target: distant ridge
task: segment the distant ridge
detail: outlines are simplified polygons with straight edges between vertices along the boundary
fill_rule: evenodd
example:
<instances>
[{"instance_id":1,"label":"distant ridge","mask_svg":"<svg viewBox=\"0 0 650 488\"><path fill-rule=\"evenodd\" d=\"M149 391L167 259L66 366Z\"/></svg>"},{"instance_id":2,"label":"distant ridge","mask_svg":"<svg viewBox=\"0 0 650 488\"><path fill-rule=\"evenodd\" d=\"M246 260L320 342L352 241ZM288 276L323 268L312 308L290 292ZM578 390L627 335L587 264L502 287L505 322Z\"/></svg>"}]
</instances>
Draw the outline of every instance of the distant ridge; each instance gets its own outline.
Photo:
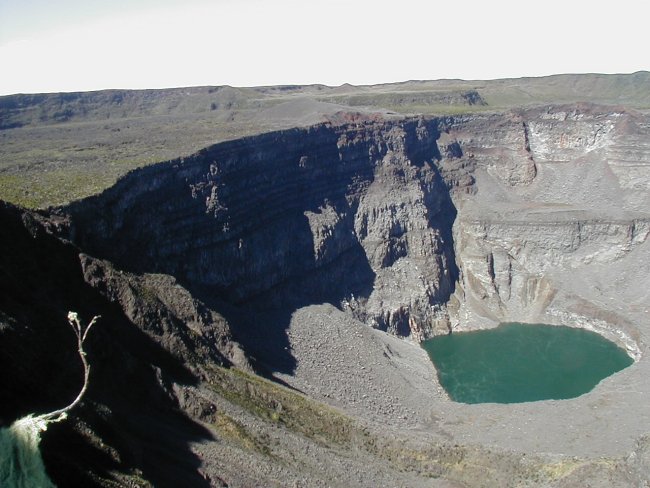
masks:
<instances>
[{"instance_id":1,"label":"distant ridge","mask_svg":"<svg viewBox=\"0 0 650 488\"><path fill-rule=\"evenodd\" d=\"M320 85L288 85L251 87L211 86L136 90L116 89L96 91L40 94L19 94L0 96L0 129L82 120L161 115L184 115L220 109L249 109L266 108L275 102L297 97L310 97L322 101L354 106L363 105L379 108L396 109L403 112L438 112L443 105L458 105L457 95L474 89L488 106L500 109L543 103L564 103L582 101L605 104L620 104L633 108L650 109L650 71L639 71L631 74L558 74L540 77L507 78L492 80L463 80L457 79L415 80L373 85L357 85L345 84L335 87ZM405 96L407 92L421 94L416 98ZM422 96L422 92L430 92L431 96ZM444 91L448 96L435 96Z\"/></svg>"}]
</instances>

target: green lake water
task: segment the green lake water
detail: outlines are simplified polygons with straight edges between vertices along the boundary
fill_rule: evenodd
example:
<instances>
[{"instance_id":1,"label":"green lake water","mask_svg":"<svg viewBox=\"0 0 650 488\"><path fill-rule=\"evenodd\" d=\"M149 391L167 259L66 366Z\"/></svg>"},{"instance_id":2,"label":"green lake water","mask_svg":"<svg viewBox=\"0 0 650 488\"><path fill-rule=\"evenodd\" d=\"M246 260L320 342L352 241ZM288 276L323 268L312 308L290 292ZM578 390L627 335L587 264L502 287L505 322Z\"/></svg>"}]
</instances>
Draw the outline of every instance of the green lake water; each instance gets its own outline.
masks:
<instances>
[{"instance_id":1,"label":"green lake water","mask_svg":"<svg viewBox=\"0 0 650 488\"><path fill-rule=\"evenodd\" d=\"M533 324L507 323L492 329L439 336L421 343L437 369L440 382L453 401L465 403L515 403L551 399L564 399L573 398L592 390L600 380L632 364L633 360L621 348L594 332L570 327Z\"/></svg>"}]
</instances>

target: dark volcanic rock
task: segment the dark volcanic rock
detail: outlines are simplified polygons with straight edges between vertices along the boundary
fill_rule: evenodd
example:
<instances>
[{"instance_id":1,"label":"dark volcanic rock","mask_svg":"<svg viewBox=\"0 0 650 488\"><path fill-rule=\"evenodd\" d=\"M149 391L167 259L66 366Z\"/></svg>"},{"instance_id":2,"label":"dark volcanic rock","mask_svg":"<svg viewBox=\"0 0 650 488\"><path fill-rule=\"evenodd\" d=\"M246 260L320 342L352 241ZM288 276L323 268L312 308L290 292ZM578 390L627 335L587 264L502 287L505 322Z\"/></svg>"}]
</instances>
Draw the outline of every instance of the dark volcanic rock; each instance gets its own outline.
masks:
<instances>
[{"instance_id":1,"label":"dark volcanic rock","mask_svg":"<svg viewBox=\"0 0 650 488\"><path fill-rule=\"evenodd\" d=\"M229 365L231 357L245 366L245 361L230 338L227 321L193 298L169 276L137 276L115 270L110 264L79 253L77 248L52 236L45 228L55 225L41 216L0 202L0 224L3 234L0 244L0 361L0 423L5 426L24 414L51 411L67 404L76 396L83 380L83 372L76 350L75 337L65 319L69 310L77 311L86 320L101 313L102 318L89 335L87 349L91 370L90 387L82 405L73 411L69 421L51 426L43 440L44 458L52 480L59 486L91 486L110 479L124 485L129 474L141 473L157 486L207 486L197 473L199 461L189 450L189 442L212 437L210 433L179 411L174 385L192 385L200 382L205 364ZM184 398L184 406L189 409L196 400ZM108 470L122 473L115 479Z\"/></svg>"},{"instance_id":2,"label":"dark volcanic rock","mask_svg":"<svg viewBox=\"0 0 650 488\"><path fill-rule=\"evenodd\" d=\"M71 216L70 238L86 251L113 261L122 268L138 272L159 272L175 276L187 288L211 303L216 299L250 311L326 302L341 306L376 327L406 336L414 330L428 336L440 318L439 306L447 301L456 279L451 233L455 212L449 194L436 166L441 157L437 144L439 133L437 120L376 121L362 119L344 126L325 124L306 129L283 131L216 145L189 157L134 171L101 195L62 209Z\"/></svg>"}]
</instances>

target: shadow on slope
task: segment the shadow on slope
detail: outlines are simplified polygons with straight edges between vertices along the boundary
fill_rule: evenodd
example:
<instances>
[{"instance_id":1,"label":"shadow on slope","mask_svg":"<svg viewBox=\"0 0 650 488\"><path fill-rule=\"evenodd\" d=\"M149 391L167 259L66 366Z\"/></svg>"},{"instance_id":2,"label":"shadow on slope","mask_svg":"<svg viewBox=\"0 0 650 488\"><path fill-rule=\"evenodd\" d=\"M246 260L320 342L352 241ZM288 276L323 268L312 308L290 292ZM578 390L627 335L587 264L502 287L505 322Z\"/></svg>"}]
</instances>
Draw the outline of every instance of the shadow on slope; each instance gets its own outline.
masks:
<instances>
[{"instance_id":1,"label":"shadow on slope","mask_svg":"<svg viewBox=\"0 0 650 488\"><path fill-rule=\"evenodd\" d=\"M209 306L223 313L232 325L235 337L245 348L247 355L255 357L269 369L290 373L295 368L286 333L291 313L299 306L326 301L338 304L350 294L368 295L375 277L354 234L354 194L373 178L373 161L369 156L369 134L361 130L343 147L340 142L344 130L324 124L305 130L294 129L221 144L206 149L187 159L171 161L136 171L99 196L78 202L64 209L73 217L69 235L84 251L110 260L123 269L140 273L155 272L169 274Z\"/></svg>"},{"instance_id":2,"label":"shadow on slope","mask_svg":"<svg viewBox=\"0 0 650 488\"><path fill-rule=\"evenodd\" d=\"M69 487L105 486L109 480L125 483L125 478L114 479L114 472L130 473L137 479L147 479L156 486L211 486L197 472L201 461L191 452L190 443L211 437L210 432L195 423L179 410L170 389L172 384L191 385L197 382L196 374L180 361L176 351L167 350L128 320L120 307L110 303L84 282L77 249L47 234L34 216L0 201L0 228L4 229L0 243L0 370L11 373L0 376L0 422L5 425L26 414L51 411L69 403L81 387L83 372L76 351L76 340L66 320L67 312L74 309L86 320L97 313L103 316L86 341L91 370L89 389L81 407L73 411L67 421L54 425L43 434L42 451L47 470L56 485Z\"/></svg>"},{"instance_id":3,"label":"shadow on slope","mask_svg":"<svg viewBox=\"0 0 650 488\"><path fill-rule=\"evenodd\" d=\"M360 245L348 251L334 262L321 269L294 278L259 296L252 298L246 312L240 314L241 326L233 329L235 338L253 358L259 372L265 376L276 379L272 373L292 374L296 366L296 361L292 353L287 333L294 312L308 305L326 303L337 305L351 296L367 298L371 293L375 276ZM233 316L228 318L233 324L238 325L237 319Z\"/></svg>"}]
</instances>

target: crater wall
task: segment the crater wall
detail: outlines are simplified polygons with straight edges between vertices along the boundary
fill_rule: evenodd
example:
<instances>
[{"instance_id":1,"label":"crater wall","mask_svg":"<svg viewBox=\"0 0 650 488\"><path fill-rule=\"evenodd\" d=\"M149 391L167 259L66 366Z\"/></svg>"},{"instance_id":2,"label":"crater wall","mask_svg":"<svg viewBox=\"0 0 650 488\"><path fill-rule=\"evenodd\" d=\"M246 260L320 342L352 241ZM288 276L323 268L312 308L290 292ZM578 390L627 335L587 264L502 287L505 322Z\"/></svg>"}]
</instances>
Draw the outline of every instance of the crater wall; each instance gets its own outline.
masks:
<instances>
[{"instance_id":1,"label":"crater wall","mask_svg":"<svg viewBox=\"0 0 650 488\"><path fill-rule=\"evenodd\" d=\"M234 306L257 310L297 308L309 304L330 302L375 328L420 340L437 333L494 325L502 321L560 321L557 311L575 310L577 302L595 304L583 322L602 317L608 309L594 290L576 290L575 276L587 281L592 270L619 266L625 256L647 241L650 223L646 177L650 167L647 118L641 114L586 105L528 109L509 113L398 120L359 119L267 134L212 146L190 157L134 171L104 193L62 209L71 215L70 238L88 252L113 261L126 270L168 273L202 297L215 297Z\"/></svg>"},{"instance_id":2,"label":"crater wall","mask_svg":"<svg viewBox=\"0 0 650 488\"><path fill-rule=\"evenodd\" d=\"M238 307L260 309L332 302L372 326L401 335L426 335L435 326L457 278L451 229L456 214L446 185L439 173L438 120L417 119L402 121L362 120L341 126L325 124L306 129L284 131L217 145L190 157L135 171L98 197L79 202L65 209L73 218L69 238L91 253L111 260L124 269L171 274L200 295L214 297Z\"/></svg>"},{"instance_id":3,"label":"crater wall","mask_svg":"<svg viewBox=\"0 0 650 488\"><path fill-rule=\"evenodd\" d=\"M566 323L595 329L627 348L633 356L638 357L640 336L645 336L647 318L641 294L629 291L647 287L648 280L637 271L645 266L645 261L636 261L633 256L645 253L650 231L650 214L645 183L650 175L650 149L647 117L637 113L587 105L530 109L499 117L491 115L461 117L447 121L442 138L447 149L442 148L441 171L447 180L459 182L452 187L452 197L459 214L454 226L455 253L460 273L458 285L449 305L452 329L485 327L504 321Z\"/></svg>"}]
</instances>

